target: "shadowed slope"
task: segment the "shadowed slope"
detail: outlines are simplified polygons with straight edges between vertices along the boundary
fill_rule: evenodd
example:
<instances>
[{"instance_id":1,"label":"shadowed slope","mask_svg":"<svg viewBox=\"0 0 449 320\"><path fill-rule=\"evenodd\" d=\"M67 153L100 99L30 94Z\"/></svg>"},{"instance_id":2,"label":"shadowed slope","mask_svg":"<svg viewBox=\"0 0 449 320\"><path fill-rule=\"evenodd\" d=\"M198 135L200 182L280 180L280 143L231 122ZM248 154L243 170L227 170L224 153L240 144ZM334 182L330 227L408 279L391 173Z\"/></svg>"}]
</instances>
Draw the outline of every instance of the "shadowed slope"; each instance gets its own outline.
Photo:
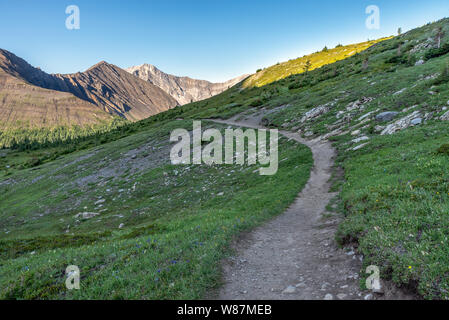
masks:
<instances>
[{"instance_id":1,"label":"shadowed slope","mask_svg":"<svg viewBox=\"0 0 449 320\"><path fill-rule=\"evenodd\" d=\"M0 50L0 67L7 73L42 88L71 93L79 98L94 104L104 111L134 121L143 119L176 106L177 102L173 98L157 87L130 74L122 69L103 61L84 72L65 75L59 74L51 75L31 66L24 60L4 50Z\"/></svg>"},{"instance_id":2,"label":"shadowed slope","mask_svg":"<svg viewBox=\"0 0 449 320\"><path fill-rule=\"evenodd\" d=\"M22 78L13 76L15 75L19 76L20 72L10 72L14 75L12 75L4 71L5 61L0 50L0 124L1 128L10 128L19 127L23 129L28 128L48 127L74 125L91 125L112 120L114 117L102 111L96 106L86 101L81 100L69 93L55 91L42 88L32 85ZM37 69L31 69L30 78L34 78L43 75L43 82L47 80L44 73ZM26 71L26 65L19 64L15 64L21 72Z\"/></svg>"}]
</instances>

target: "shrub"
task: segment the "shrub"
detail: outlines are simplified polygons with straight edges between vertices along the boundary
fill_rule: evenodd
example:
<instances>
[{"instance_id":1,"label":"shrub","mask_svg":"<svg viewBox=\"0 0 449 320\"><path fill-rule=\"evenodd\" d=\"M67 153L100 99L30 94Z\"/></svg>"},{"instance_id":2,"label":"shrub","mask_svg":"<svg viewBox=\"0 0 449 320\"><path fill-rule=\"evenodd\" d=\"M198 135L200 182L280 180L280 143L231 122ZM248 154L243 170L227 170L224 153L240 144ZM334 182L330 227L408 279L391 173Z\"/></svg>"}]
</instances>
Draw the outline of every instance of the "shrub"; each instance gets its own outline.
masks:
<instances>
[{"instance_id":1,"label":"shrub","mask_svg":"<svg viewBox=\"0 0 449 320\"><path fill-rule=\"evenodd\" d=\"M449 144L444 144L440 146L437 150L437 154L441 154L448 155L449 157Z\"/></svg>"},{"instance_id":2,"label":"shrub","mask_svg":"<svg viewBox=\"0 0 449 320\"><path fill-rule=\"evenodd\" d=\"M448 53L449 53L449 43L445 43L441 48L434 48L427 51L425 55L425 59L428 60L442 56Z\"/></svg>"},{"instance_id":3,"label":"shrub","mask_svg":"<svg viewBox=\"0 0 449 320\"><path fill-rule=\"evenodd\" d=\"M263 105L264 102L263 101L261 98L255 98L257 99L253 99L249 102L248 106L253 107L257 107Z\"/></svg>"},{"instance_id":4,"label":"shrub","mask_svg":"<svg viewBox=\"0 0 449 320\"><path fill-rule=\"evenodd\" d=\"M38 166L42 163L41 160L41 159L34 157L33 158L29 160L27 164L29 168L30 167L34 167Z\"/></svg>"},{"instance_id":5,"label":"shrub","mask_svg":"<svg viewBox=\"0 0 449 320\"><path fill-rule=\"evenodd\" d=\"M449 69L447 65L443 70L440 76L435 79L434 81L434 85L438 85L449 82Z\"/></svg>"}]
</instances>

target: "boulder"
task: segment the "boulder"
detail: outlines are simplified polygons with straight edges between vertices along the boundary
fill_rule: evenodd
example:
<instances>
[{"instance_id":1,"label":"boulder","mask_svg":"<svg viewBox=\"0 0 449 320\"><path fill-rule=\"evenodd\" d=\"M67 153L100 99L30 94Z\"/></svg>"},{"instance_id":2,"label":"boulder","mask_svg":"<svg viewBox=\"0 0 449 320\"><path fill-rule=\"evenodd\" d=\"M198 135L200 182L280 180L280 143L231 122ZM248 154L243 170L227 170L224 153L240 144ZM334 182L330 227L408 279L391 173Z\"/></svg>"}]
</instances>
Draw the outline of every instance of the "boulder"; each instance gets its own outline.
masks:
<instances>
[{"instance_id":1,"label":"boulder","mask_svg":"<svg viewBox=\"0 0 449 320\"><path fill-rule=\"evenodd\" d=\"M411 126L412 124L413 126L422 124L422 120L423 122L422 118L416 118L414 119L410 122Z\"/></svg>"},{"instance_id":2,"label":"boulder","mask_svg":"<svg viewBox=\"0 0 449 320\"><path fill-rule=\"evenodd\" d=\"M406 116L387 126L381 133L381 135L390 135L414 125L423 123L422 122L422 120L421 116L420 111L416 111Z\"/></svg>"},{"instance_id":3,"label":"boulder","mask_svg":"<svg viewBox=\"0 0 449 320\"><path fill-rule=\"evenodd\" d=\"M439 118L441 119L439 120L445 121L449 121L449 111L447 112Z\"/></svg>"},{"instance_id":4,"label":"boulder","mask_svg":"<svg viewBox=\"0 0 449 320\"><path fill-rule=\"evenodd\" d=\"M385 112L381 113L376 116L376 120L380 122L388 122L393 120L399 113L398 112L394 112L388 111L390 112Z\"/></svg>"},{"instance_id":5,"label":"boulder","mask_svg":"<svg viewBox=\"0 0 449 320\"><path fill-rule=\"evenodd\" d=\"M418 60L415 64L415 66L423 65L425 62L423 59Z\"/></svg>"}]
</instances>

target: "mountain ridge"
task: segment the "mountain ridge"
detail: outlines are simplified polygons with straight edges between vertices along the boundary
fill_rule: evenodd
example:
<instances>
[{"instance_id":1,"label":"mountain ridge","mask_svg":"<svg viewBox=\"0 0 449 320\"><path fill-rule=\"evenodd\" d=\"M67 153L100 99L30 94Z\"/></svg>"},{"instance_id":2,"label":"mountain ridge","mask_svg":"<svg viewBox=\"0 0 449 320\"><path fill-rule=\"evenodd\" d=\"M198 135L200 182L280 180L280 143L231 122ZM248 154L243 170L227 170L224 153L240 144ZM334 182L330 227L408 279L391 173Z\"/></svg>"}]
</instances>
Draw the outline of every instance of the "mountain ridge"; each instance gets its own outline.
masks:
<instances>
[{"instance_id":1,"label":"mountain ridge","mask_svg":"<svg viewBox=\"0 0 449 320\"><path fill-rule=\"evenodd\" d=\"M130 67L125 70L145 81L147 81L157 86L170 95L181 105L204 100L213 96L217 95L242 81L250 75L243 75L221 83L215 83L205 80L194 79L186 76L177 76L166 73L162 71L155 66L147 63L144 64Z\"/></svg>"},{"instance_id":2,"label":"mountain ridge","mask_svg":"<svg viewBox=\"0 0 449 320\"><path fill-rule=\"evenodd\" d=\"M3 128L19 128L23 129L27 128L60 126L83 125L93 125L113 120L113 116L102 111L98 107L91 103L75 96L68 92L62 92L48 89L34 84L39 77L44 83L49 83L53 80L49 75L37 68L33 68L22 59L7 51L0 49L0 126Z\"/></svg>"},{"instance_id":3,"label":"mountain ridge","mask_svg":"<svg viewBox=\"0 0 449 320\"><path fill-rule=\"evenodd\" d=\"M0 67L6 73L30 84L42 88L62 92L70 93L78 98L97 106L101 110L110 114L132 121L138 121L160 112L165 111L178 105L176 101L162 90L151 84L131 75L122 69L105 61L101 61L83 72L68 74L49 74L32 66L23 59L6 50L0 49Z\"/></svg>"}]
</instances>

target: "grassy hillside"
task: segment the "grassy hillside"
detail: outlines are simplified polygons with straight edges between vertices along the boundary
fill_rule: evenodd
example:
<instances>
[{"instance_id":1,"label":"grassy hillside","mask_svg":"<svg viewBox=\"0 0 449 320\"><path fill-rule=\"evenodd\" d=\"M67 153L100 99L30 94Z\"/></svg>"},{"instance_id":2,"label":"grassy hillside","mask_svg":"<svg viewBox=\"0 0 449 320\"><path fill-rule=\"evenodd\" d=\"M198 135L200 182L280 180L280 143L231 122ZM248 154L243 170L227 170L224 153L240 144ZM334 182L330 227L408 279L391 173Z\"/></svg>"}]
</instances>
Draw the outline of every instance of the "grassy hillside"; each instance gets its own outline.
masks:
<instances>
[{"instance_id":1,"label":"grassy hillside","mask_svg":"<svg viewBox=\"0 0 449 320\"><path fill-rule=\"evenodd\" d=\"M0 162L11 167L0 171L0 291L3 298L198 298L217 283L219 263L232 236L282 212L307 180L312 161L310 151L291 141L281 140L281 166L277 176L263 177L253 173L254 167L227 166L215 167L194 166L174 167L167 162L168 138L171 129L191 126L191 119L226 118L244 112L266 111L264 123L272 127L301 132L305 137L330 139L338 150L337 164L342 170L335 170L334 189L340 192L336 213L347 217L338 230L337 239L341 244L353 243L363 255L365 266L373 264L381 267L383 277L417 292L426 298L449 298L448 228L449 220L449 156L448 151L449 137L449 19L445 19L394 38L374 44L363 52L306 73L295 74L261 87L235 87L213 98L173 109L143 121L125 126L106 134L25 152L14 150L0 151ZM69 263L81 266L83 291L69 293L63 289L64 269ZM30 168L15 166L21 157L39 156L50 150L58 154L57 159L44 159L43 164ZM441 48L436 47L436 36L439 26L445 31ZM100 213L89 219L74 218L82 212Z\"/></svg>"},{"instance_id":2,"label":"grassy hillside","mask_svg":"<svg viewBox=\"0 0 449 320\"><path fill-rule=\"evenodd\" d=\"M187 299L200 298L219 278L218 265L232 236L255 225L283 211L291 202L307 180L312 163L312 156L309 149L285 138L280 141L280 170L274 177L260 176L253 166L204 166L198 165L170 166L170 152L169 133L176 128L193 126L190 121L177 121L161 126L156 126L126 138L40 166L37 170L25 170L0 183L0 298L51 299L93 298L102 299ZM65 288L65 268L71 264L80 265L82 278L82 290L69 292ZM83 217L82 213L94 213L93 217Z\"/></svg>"},{"instance_id":3,"label":"grassy hillside","mask_svg":"<svg viewBox=\"0 0 449 320\"><path fill-rule=\"evenodd\" d=\"M310 71L341 60L345 59L363 51L375 44L390 38L385 38L377 40L369 41L361 43L348 45L344 46L340 45L332 49L325 47L322 51L318 52L285 62L277 64L259 71L244 81L244 87L251 87L253 86L260 87L285 78L292 75L302 73L306 71Z\"/></svg>"}]
</instances>

